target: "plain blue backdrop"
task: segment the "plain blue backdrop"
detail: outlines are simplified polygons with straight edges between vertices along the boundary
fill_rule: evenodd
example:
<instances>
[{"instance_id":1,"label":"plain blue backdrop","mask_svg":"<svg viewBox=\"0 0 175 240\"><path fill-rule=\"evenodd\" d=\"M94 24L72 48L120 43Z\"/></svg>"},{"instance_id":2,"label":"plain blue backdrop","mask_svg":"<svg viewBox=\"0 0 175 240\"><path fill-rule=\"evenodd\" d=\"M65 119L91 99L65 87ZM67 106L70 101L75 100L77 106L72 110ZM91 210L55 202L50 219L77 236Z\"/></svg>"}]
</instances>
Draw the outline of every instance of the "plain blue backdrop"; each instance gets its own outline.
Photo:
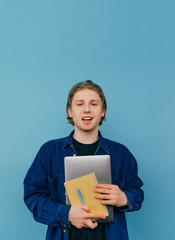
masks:
<instances>
[{"instance_id":1,"label":"plain blue backdrop","mask_svg":"<svg viewBox=\"0 0 175 240\"><path fill-rule=\"evenodd\" d=\"M66 136L73 128L67 122L65 109L68 92L75 83L90 79L102 86L108 101L107 120L100 128L102 134L106 137L122 143L127 146L137 159L139 167L139 175L144 181L145 200L142 208L139 212L127 213L128 229L131 240L170 240L175 238L175 216L174 212L175 186L174 174L175 166L175 92L175 4L173 0L162 1L158 0L108 0L81 0L47 1L1 0L0 7L0 157L0 238L4 240L16 239L21 240L41 240L45 238L46 226L35 222L31 214L23 203L23 179L40 146L48 140Z\"/></svg>"}]
</instances>

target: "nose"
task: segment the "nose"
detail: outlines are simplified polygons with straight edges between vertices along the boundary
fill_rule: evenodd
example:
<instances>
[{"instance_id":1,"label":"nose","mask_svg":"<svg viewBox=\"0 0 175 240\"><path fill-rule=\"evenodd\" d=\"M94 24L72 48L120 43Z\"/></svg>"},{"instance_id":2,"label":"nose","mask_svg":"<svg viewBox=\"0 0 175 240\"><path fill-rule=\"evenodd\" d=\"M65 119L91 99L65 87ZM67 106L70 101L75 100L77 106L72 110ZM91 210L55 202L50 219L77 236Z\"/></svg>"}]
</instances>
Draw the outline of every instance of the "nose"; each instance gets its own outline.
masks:
<instances>
[{"instance_id":1,"label":"nose","mask_svg":"<svg viewBox=\"0 0 175 240\"><path fill-rule=\"evenodd\" d=\"M84 112L89 113L90 112L90 108L89 104L86 104L84 107Z\"/></svg>"}]
</instances>

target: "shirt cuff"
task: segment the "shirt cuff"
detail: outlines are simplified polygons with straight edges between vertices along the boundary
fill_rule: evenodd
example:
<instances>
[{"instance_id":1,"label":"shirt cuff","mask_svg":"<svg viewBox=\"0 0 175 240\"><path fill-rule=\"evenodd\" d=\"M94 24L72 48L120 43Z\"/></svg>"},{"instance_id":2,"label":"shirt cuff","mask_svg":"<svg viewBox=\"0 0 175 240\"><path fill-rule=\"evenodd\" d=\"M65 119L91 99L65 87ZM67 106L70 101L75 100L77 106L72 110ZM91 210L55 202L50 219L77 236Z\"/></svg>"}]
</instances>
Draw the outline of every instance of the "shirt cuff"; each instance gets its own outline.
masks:
<instances>
[{"instance_id":1,"label":"shirt cuff","mask_svg":"<svg viewBox=\"0 0 175 240\"><path fill-rule=\"evenodd\" d=\"M129 203L127 206L119 207L119 210L125 212L132 211L133 209L133 196L130 192L126 191L124 191L125 194L128 200L128 204Z\"/></svg>"},{"instance_id":2,"label":"shirt cuff","mask_svg":"<svg viewBox=\"0 0 175 240\"><path fill-rule=\"evenodd\" d=\"M59 204L59 206L57 210L57 220L60 224L61 226L65 228L66 226L66 228L70 228L69 220L68 217L69 211L71 206L67 205L65 205Z\"/></svg>"}]
</instances>

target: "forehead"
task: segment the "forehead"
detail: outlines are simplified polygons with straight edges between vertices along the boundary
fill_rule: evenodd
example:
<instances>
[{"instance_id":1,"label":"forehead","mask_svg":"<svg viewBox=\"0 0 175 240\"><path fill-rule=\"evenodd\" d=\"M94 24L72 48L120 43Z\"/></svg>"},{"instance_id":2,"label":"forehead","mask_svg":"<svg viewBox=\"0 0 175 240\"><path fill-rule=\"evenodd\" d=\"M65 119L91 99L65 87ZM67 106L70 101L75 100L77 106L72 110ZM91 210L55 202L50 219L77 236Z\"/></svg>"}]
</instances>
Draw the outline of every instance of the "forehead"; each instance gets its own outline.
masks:
<instances>
[{"instance_id":1,"label":"forehead","mask_svg":"<svg viewBox=\"0 0 175 240\"><path fill-rule=\"evenodd\" d=\"M101 101L101 99L99 95L96 91L88 89L83 89L78 91L74 94L73 99L73 101L84 100L92 100Z\"/></svg>"}]
</instances>

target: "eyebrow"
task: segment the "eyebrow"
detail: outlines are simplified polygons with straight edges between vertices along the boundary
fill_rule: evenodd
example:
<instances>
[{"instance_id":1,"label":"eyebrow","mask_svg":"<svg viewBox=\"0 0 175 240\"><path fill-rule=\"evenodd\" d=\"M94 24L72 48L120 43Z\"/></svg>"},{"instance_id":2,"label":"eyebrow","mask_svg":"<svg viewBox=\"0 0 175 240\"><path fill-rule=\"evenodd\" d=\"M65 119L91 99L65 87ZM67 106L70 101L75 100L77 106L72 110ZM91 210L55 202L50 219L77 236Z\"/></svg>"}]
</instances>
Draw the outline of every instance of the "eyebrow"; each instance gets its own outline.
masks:
<instances>
[{"instance_id":1,"label":"eyebrow","mask_svg":"<svg viewBox=\"0 0 175 240\"><path fill-rule=\"evenodd\" d=\"M79 101L83 102L85 100L82 99L78 99L80 100L75 100L75 102L81 102ZM90 102L101 102L98 100L94 100L96 99L92 100L94 99L90 100Z\"/></svg>"}]
</instances>

